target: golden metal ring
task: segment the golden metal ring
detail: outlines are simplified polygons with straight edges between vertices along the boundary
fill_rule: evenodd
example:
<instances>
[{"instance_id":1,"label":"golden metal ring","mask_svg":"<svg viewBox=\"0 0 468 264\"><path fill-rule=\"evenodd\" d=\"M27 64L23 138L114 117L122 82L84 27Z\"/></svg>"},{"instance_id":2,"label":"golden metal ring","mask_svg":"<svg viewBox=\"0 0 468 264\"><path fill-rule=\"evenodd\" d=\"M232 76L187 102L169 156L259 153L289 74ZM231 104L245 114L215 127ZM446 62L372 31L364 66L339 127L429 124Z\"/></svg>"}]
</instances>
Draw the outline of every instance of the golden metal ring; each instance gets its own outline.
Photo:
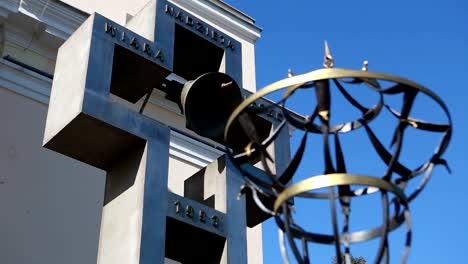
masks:
<instances>
[{"instance_id":1,"label":"golden metal ring","mask_svg":"<svg viewBox=\"0 0 468 264\"><path fill-rule=\"evenodd\" d=\"M344 185L362 185L374 187L394 193L399 198L401 203L407 203L407 198L403 191L396 185L388 181L378 178L370 176L359 175L340 173L335 173L333 174L329 174L310 177L289 187L279 194L274 203L273 211L277 212L282 203L293 197L308 191L329 187Z\"/></svg>"},{"instance_id":2,"label":"golden metal ring","mask_svg":"<svg viewBox=\"0 0 468 264\"><path fill-rule=\"evenodd\" d=\"M441 106L447 114L451 124L451 119L447 108L440 97L427 88L417 83L410 80L393 75L383 73L369 72L338 68L326 68L313 71L307 73L286 78L273 83L265 87L244 100L233 112L229 118L226 127L224 135L227 138L230 126L243 110L257 100L272 92L284 89L289 89L288 93L292 93L292 91L299 88L302 84L317 80L329 79L352 78L377 79L403 84L427 94L435 99Z\"/></svg>"}]
</instances>

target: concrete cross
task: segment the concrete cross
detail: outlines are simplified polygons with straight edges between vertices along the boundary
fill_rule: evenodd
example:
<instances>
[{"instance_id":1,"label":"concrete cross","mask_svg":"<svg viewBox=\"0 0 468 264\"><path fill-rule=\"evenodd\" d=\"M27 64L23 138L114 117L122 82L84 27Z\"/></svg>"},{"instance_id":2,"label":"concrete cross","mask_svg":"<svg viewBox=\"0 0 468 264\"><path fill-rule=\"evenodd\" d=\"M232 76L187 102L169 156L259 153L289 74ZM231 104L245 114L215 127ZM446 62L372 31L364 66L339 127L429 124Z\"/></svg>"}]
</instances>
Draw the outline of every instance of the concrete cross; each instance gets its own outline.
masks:
<instances>
[{"instance_id":1,"label":"concrete cross","mask_svg":"<svg viewBox=\"0 0 468 264\"><path fill-rule=\"evenodd\" d=\"M187 198L167 191L170 127L144 116L111 99L111 96L118 96L132 103L137 101L151 89L159 85L172 71L190 77L197 73L195 68L184 64L184 55L195 58L198 51L192 50L193 55L187 54L187 48L194 43L184 43L188 31L221 50L221 56L226 72L238 82L242 84L241 47L239 43L195 16L165 1L154 2L156 28L153 39L147 39L98 14L93 14L60 48L56 65L44 138L44 146L68 156L107 171L105 201L103 209L98 256L98 263L157 264L164 263L165 257L186 263L246 263L246 240L245 199L236 200L236 195L242 182L236 175L228 161L221 157L197 175L198 180L202 174L212 184L192 184L186 188ZM211 67L202 63L199 71ZM213 200L202 198L210 193ZM200 190L202 199L197 200Z\"/></svg>"}]
</instances>

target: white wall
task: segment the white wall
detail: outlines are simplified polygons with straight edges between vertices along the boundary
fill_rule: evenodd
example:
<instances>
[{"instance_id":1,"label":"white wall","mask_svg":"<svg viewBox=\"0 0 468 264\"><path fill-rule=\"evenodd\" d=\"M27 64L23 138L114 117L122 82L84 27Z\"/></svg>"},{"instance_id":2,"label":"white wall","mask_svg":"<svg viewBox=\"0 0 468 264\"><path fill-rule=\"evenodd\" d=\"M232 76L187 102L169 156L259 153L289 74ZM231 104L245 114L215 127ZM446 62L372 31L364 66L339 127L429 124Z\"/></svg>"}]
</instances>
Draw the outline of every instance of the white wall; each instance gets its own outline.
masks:
<instances>
[{"instance_id":1,"label":"white wall","mask_svg":"<svg viewBox=\"0 0 468 264\"><path fill-rule=\"evenodd\" d=\"M127 14L134 15L149 1L147 0L113 0L109 1L97 0L63 0L61 1L83 11L89 14L95 12L99 13L120 24L125 25Z\"/></svg>"},{"instance_id":2,"label":"white wall","mask_svg":"<svg viewBox=\"0 0 468 264\"><path fill-rule=\"evenodd\" d=\"M0 134L0 262L4 264L29 263L39 264L62 263L94 263L96 259L105 176L104 172L41 147L47 106L0 87L0 119L2 123Z\"/></svg>"}]
</instances>

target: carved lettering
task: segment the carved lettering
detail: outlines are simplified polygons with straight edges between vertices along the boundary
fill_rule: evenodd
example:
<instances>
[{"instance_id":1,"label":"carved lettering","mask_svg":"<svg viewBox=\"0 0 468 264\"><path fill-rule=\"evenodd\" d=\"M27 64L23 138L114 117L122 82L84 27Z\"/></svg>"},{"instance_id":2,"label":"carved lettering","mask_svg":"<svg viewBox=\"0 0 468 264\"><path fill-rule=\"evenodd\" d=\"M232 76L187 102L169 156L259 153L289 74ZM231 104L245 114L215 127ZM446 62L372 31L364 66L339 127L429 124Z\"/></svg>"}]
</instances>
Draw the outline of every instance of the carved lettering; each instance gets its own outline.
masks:
<instances>
[{"instance_id":1,"label":"carved lettering","mask_svg":"<svg viewBox=\"0 0 468 264\"><path fill-rule=\"evenodd\" d=\"M274 110L273 109L269 109L267 115L271 117L275 116L274 115Z\"/></svg>"},{"instance_id":2,"label":"carved lettering","mask_svg":"<svg viewBox=\"0 0 468 264\"><path fill-rule=\"evenodd\" d=\"M194 210L192 206L191 205L187 205L185 213L187 217L188 217L192 218L193 216L193 210Z\"/></svg>"},{"instance_id":3,"label":"carved lettering","mask_svg":"<svg viewBox=\"0 0 468 264\"><path fill-rule=\"evenodd\" d=\"M159 60L160 62L164 62L165 58L163 52L159 49L154 49L151 43L145 42L139 42L138 38L132 36L131 32L125 31L117 31L117 28L110 23L105 21L104 26L104 31L113 37L117 37L118 40L132 47L138 51L141 47L141 51L149 56L153 59ZM193 23L193 20L189 20L188 24L189 23Z\"/></svg>"},{"instance_id":4,"label":"carved lettering","mask_svg":"<svg viewBox=\"0 0 468 264\"><path fill-rule=\"evenodd\" d=\"M194 23L193 19L189 16L187 16L186 19L185 23L190 26L193 26L194 24Z\"/></svg>"},{"instance_id":5,"label":"carved lettering","mask_svg":"<svg viewBox=\"0 0 468 264\"><path fill-rule=\"evenodd\" d=\"M203 29L204 27L203 22L202 24L199 20L197 23L196 30L200 32L201 33L203 33Z\"/></svg>"},{"instance_id":6,"label":"carved lettering","mask_svg":"<svg viewBox=\"0 0 468 264\"><path fill-rule=\"evenodd\" d=\"M206 219L206 215L207 216L205 212L202 210L200 210L199 213L199 218L200 222L201 222L205 223Z\"/></svg>"},{"instance_id":7,"label":"carved lettering","mask_svg":"<svg viewBox=\"0 0 468 264\"><path fill-rule=\"evenodd\" d=\"M106 22L104 26L105 31L107 34L112 26Z\"/></svg>"},{"instance_id":8,"label":"carved lettering","mask_svg":"<svg viewBox=\"0 0 468 264\"><path fill-rule=\"evenodd\" d=\"M195 28L193 29L202 34L206 38L219 44L223 46L227 49L234 51L235 47L234 42L220 32L212 28L200 20L195 21L194 17L192 17L188 14L184 13L183 11L173 7L166 5L165 8L165 12L175 19L184 23L188 27Z\"/></svg>"},{"instance_id":9,"label":"carved lettering","mask_svg":"<svg viewBox=\"0 0 468 264\"><path fill-rule=\"evenodd\" d=\"M212 31L211 34L211 38L216 41L217 41L218 37L218 33L216 31Z\"/></svg>"},{"instance_id":10,"label":"carved lettering","mask_svg":"<svg viewBox=\"0 0 468 264\"><path fill-rule=\"evenodd\" d=\"M105 31L106 33L110 33L112 37L115 37L117 29L116 31L116 28L109 23L106 22L105 25Z\"/></svg>"},{"instance_id":11,"label":"carved lettering","mask_svg":"<svg viewBox=\"0 0 468 264\"><path fill-rule=\"evenodd\" d=\"M218 217L214 215L214 216L211 217L211 220L212 226L217 227L218 227L219 223L219 221Z\"/></svg>"},{"instance_id":12,"label":"carved lettering","mask_svg":"<svg viewBox=\"0 0 468 264\"><path fill-rule=\"evenodd\" d=\"M282 121L283 120L283 116L282 113L278 112L276 114L276 118L278 121Z\"/></svg>"},{"instance_id":13,"label":"carved lettering","mask_svg":"<svg viewBox=\"0 0 468 264\"><path fill-rule=\"evenodd\" d=\"M151 49L150 45L146 44L148 43L143 43L143 52L149 55L151 55Z\"/></svg>"},{"instance_id":14,"label":"carved lettering","mask_svg":"<svg viewBox=\"0 0 468 264\"><path fill-rule=\"evenodd\" d=\"M169 14L171 16L175 15L174 14L174 10L173 7L168 7L170 6L166 4L165 8L165 12Z\"/></svg>"},{"instance_id":15,"label":"carved lettering","mask_svg":"<svg viewBox=\"0 0 468 264\"><path fill-rule=\"evenodd\" d=\"M227 48L231 48L229 49L234 50L234 46L231 40L228 40L227 44Z\"/></svg>"},{"instance_id":16,"label":"carved lettering","mask_svg":"<svg viewBox=\"0 0 468 264\"><path fill-rule=\"evenodd\" d=\"M158 59L162 62L164 62L164 58L163 54L161 50L158 50L155 55L154 58L157 59Z\"/></svg>"},{"instance_id":17,"label":"carved lettering","mask_svg":"<svg viewBox=\"0 0 468 264\"><path fill-rule=\"evenodd\" d=\"M179 10L176 14L175 18L177 21L177 19L182 22L184 21L183 18L181 10L180 12Z\"/></svg>"},{"instance_id":18,"label":"carved lettering","mask_svg":"<svg viewBox=\"0 0 468 264\"><path fill-rule=\"evenodd\" d=\"M180 215L180 217L184 217L184 216L192 219L192 221L198 221L205 224L210 225L213 227L218 228L220 224L218 215L212 215L209 219L207 212L202 209L197 209L199 214L195 215L196 212L195 209L191 204L186 204L188 205L183 204L178 200L177 199L174 203L174 207L175 213Z\"/></svg>"},{"instance_id":19,"label":"carved lettering","mask_svg":"<svg viewBox=\"0 0 468 264\"><path fill-rule=\"evenodd\" d=\"M132 37L130 42L130 46L132 46L136 49L140 48L139 47L139 45L136 38L134 37Z\"/></svg>"}]
</instances>

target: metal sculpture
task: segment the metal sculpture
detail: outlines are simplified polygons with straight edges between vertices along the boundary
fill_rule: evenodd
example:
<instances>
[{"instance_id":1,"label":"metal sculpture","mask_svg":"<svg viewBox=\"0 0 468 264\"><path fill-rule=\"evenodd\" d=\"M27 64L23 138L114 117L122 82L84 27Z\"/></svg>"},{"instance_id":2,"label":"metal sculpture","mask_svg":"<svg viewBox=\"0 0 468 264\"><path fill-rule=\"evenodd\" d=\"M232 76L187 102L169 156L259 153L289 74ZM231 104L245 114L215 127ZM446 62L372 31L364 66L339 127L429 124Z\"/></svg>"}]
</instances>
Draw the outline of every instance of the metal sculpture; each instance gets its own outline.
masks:
<instances>
[{"instance_id":1,"label":"metal sculpture","mask_svg":"<svg viewBox=\"0 0 468 264\"><path fill-rule=\"evenodd\" d=\"M328 244L335 246L337 263L351 263L351 244L380 238L379 248L373 263L389 262L388 234L402 225L406 224L406 242L400 263L405 263L410 249L412 232L409 205L425 187L436 165L448 165L442 156L448 146L452 132L452 121L447 107L437 95L423 86L409 80L392 75L368 71L368 62L364 61L362 70L341 69L333 68L334 61L325 42L324 68L296 76L289 72L288 78L275 82L247 98L234 111L228 120L225 132L227 155L241 172L246 182L241 192L251 191L252 196L258 207L266 213L274 216L279 229L281 252L285 263L289 263L285 240L298 263L309 263L308 243ZM381 175L370 176L347 173L344 151L339 138L358 129L364 130L375 152L386 168ZM321 234L307 231L296 223L292 214L294 207L290 200L295 197L310 199L329 199L333 229L333 234ZM415 168L410 168L401 161L400 155L405 132L408 128L438 133L442 135L439 145L427 161ZM352 200L376 192L380 192L383 213L383 222L381 226L371 228L362 231L350 232L349 224L351 204ZM267 150L281 130L291 127L304 132L298 148L286 169L277 173L270 167L272 159ZM309 134L323 136L324 170L323 175L313 176L292 185L287 185L293 178L304 155ZM424 94L433 100L442 109L447 119L447 123L432 123L409 117L417 94ZM337 89L349 103L353 107L359 110L362 115L356 120L338 124L331 124L331 89ZM300 89L314 89L316 97L316 105L308 116L297 115L285 106L289 99ZM280 109L284 119L268 137L259 135L252 119L252 113L269 113L273 108ZM376 120L383 111L388 111L397 121L391 140L391 149L386 147L371 126L372 121ZM378 101L373 107L365 107L346 90L348 86L365 85L378 94ZM236 153L232 151L231 144L235 136L231 128L240 125L251 140L244 148L244 152ZM267 95L279 91L284 91L280 100L268 106L259 107L257 102ZM263 179L251 172L245 164L254 162L258 157L268 177ZM386 104L386 98L394 96L402 96L403 101L400 112ZM341 232L338 226L336 201L340 201L343 224ZM409 188L407 184L421 178L418 185L414 190ZM334 151L330 147L330 136L334 139ZM302 244L302 249L297 248L295 240ZM316 191L327 187L327 192ZM272 206L264 201L274 201ZM334 165L331 152L335 153Z\"/></svg>"}]
</instances>

